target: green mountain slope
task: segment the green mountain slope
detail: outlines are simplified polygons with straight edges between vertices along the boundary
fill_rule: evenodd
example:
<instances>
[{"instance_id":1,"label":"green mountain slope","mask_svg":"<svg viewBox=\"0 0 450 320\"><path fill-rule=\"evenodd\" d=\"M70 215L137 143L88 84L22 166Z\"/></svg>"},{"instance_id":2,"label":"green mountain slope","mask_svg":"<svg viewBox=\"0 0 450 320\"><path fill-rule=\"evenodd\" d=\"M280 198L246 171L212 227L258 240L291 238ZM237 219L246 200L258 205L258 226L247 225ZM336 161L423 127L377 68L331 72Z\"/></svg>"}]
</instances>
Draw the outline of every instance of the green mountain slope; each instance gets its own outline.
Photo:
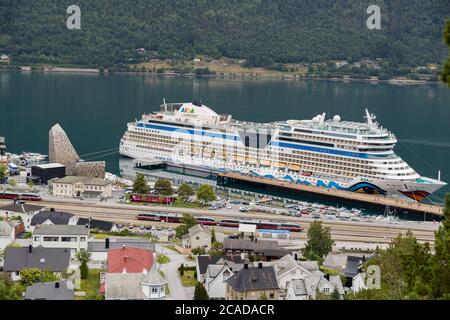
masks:
<instances>
[{"instance_id":1,"label":"green mountain slope","mask_svg":"<svg viewBox=\"0 0 450 320\"><path fill-rule=\"evenodd\" d=\"M450 0L374 0L369 2L365 0L141 0L78 0L82 13L82 30L70 30L66 29L66 8L75 1L59 0L0 0L0 52L8 53L19 63L74 64L88 66L106 67L138 60L137 47L155 51L163 58L191 58L199 53L212 56L251 59L255 57L264 57L263 61L287 62L314 62L338 59L384 58L395 64L417 65L427 63L440 63L446 55L447 49L442 39L442 32L446 17L450 17ZM369 15L365 12L369 4L378 4L382 11L382 29L370 31L365 25Z\"/></svg>"}]
</instances>

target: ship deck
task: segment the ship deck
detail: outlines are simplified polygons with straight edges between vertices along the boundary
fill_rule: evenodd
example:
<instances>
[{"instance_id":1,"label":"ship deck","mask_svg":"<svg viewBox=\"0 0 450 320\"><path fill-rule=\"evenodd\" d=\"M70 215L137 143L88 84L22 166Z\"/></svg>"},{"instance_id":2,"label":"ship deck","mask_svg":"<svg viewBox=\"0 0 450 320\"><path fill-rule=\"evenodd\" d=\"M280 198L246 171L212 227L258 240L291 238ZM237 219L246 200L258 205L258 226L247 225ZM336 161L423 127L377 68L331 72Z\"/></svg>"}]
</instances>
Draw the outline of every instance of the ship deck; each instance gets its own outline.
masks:
<instances>
[{"instance_id":1,"label":"ship deck","mask_svg":"<svg viewBox=\"0 0 450 320\"><path fill-rule=\"evenodd\" d=\"M296 184L291 182L248 175L240 174L232 172L227 172L218 174L218 178L223 181L244 182L257 185L265 185L271 187L282 189L296 191L312 193L327 197L331 197L363 203L379 206L386 206L423 214L430 214L439 216L443 216L443 207L440 206L408 201L397 198L362 193L358 193L309 185Z\"/></svg>"}]
</instances>

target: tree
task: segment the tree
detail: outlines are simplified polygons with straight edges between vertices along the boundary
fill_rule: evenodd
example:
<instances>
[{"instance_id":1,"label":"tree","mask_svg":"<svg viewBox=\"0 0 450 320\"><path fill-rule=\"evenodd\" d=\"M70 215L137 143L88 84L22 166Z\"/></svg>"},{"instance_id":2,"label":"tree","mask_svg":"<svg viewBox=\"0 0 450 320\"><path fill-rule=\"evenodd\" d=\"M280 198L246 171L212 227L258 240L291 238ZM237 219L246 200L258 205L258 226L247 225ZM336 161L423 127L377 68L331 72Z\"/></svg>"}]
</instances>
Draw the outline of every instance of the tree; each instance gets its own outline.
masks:
<instances>
[{"instance_id":1,"label":"tree","mask_svg":"<svg viewBox=\"0 0 450 320\"><path fill-rule=\"evenodd\" d=\"M310 226L307 234L308 238L307 242L305 246L302 250L303 255L308 259L313 260L318 260L320 264L330 251L331 253L334 242L331 237L330 228L328 227L323 227L321 221L314 221Z\"/></svg>"},{"instance_id":2,"label":"tree","mask_svg":"<svg viewBox=\"0 0 450 320\"><path fill-rule=\"evenodd\" d=\"M30 188L28 189L32 189L34 185L33 181L31 180L30 179L27 183L27 186Z\"/></svg>"},{"instance_id":3,"label":"tree","mask_svg":"<svg viewBox=\"0 0 450 320\"><path fill-rule=\"evenodd\" d=\"M50 271L43 271L37 268L26 268L21 270L20 275L20 284L25 287L27 287L39 282L46 282L55 281L59 279L57 275Z\"/></svg>"},{"instance_id":4,"label":"tree","mask_svg":"<svg viewBox=\"0 0 450 320\"><path fill-rule=\"evenodd\" d=\"M432 259L433 262L431 287L433 296L437 298L442 298L450 299L450 193L447 193L445 197L444 220L443 218L442 224L435 233L435 253Z\"/></svg>"},{"instance_id":5,"label":"tree","mask_svg":"<svg viewBox=\"0 0 450 320\"><path fill-rule=\"evenodd\" d=\"M333 300L340 300L341 298L341 297L337 288L336 287L332 293L331 298Z\"/></svg>"},{"instance_id":6,"label":"tree","mask_svg":"<svg viewBox=\"0 0 450 320\"><path fill-rule=\"evenodd\" d=\"M216 236L215 228L212 228L211 233L211 243L215 243L217 241Z\"/></svg>"},{"instance_id":7,"label":"tree","mask_svg":"<svg viewBox=\"0 0 450 320\"><path fill-rule=\"evenodd\" d=\"M88 265L87 265L90 259L91 255L91 253L90 253L85 250L81 250L76 253L76 258L80 263L80 273L81 279L86 279L88 278L89 270Z\"/></svg>"},{"instance_id":8,"label":"tree","mask_svg":"<svg viewBox=\"0 0 450 320\"><path fill-rule=\"evenodd\" d=\"M7 174L7 167L5 165L1 164L0 165L0 180L5 179Z\"/></svg>"},{"instance_id":9,"label":"tree","mask_svg":"<svg viewBox=\"0 0 450 320\"><path fill-rule=\"evenodd\" d=\"M195 218L192 215L188 214L183 214L183 216L181 220L182 224L176 228L176 237L180 238L184 235L188 233L188 230L192 227L197 224L197 222Z\"/></svg>"},{"instance_id":10,"label":"tree","mask_svg":"<svg viewBox=\"0 0 450 320\"><path fill-rule=\"evenodd\" d=\"M137 174L136 178L133 185L133 193L142 194L148 194L149 192L149 188L147 184L147 182L144 175L142 174Z\"/></svg>"},{"instance_id":11,"label":"tree","mask_svg":"<svg viewBox=\"0 0 450 320\"><path fill-rule=\"evenodd\" d=\"M201 185L197 191L197 199L204 202L208 203L216 200L216 196L214 192L214 190L212 186L207 184L203 184L205 185Z\"/></svg>"},{"instance_id":12,"label":"tree","mask_svg":"<svg viewBox=\"0 0 450 320\"><path fill-rule=\"evenodd\" d=\"M8 283L7 281L0 279L0 301L5 300L21 300L22 296L20 287L16 285Z\"/></svg>"},{"instance_id":13,"label":"tree","mask_svg":"<svg viewBox=\"0 0 450 320\"><path fill-rule=\"evenodd\" d=\"M155 191L160 195L165 196L169 196L173 194L173 190L170 181L165 179L160 178L156 181L155 186Z\"/></svg>"},{"instance_id":14,"label":"tree","mask_svg":"<svg viewBox=\"0 0 450 320\"><path fill-rule=\"evenodd\" d=\"M441 75L441 80L446 83L450 88L450 56L449 56L443 68ZM450 20L448 20L444 31L444 39L449 47L450 50Z\"/></svg>"},{"instance_id":15,"label":"tree","mask_svg":"<svg viewBox=\"0 0 450 320\"><path fill-rule=\"evenodd\" d=\"M199 282L197 282L195 288L194 296L194 300L209 300L209 297L207 292L203 285Z\"/></svg>"},{"instance_id":16,"label":"tree","mask_svg":"<svg viewBox=\"0 0 450 320\"><path fill-rule=\"evenodd\" d=\"M184 183L180 185L178 189L178 196L180 196L183 200L187 200L189 197L194 195L195 193L194 189L188 184L186 183Z\"/></svg>"}]
</instances>

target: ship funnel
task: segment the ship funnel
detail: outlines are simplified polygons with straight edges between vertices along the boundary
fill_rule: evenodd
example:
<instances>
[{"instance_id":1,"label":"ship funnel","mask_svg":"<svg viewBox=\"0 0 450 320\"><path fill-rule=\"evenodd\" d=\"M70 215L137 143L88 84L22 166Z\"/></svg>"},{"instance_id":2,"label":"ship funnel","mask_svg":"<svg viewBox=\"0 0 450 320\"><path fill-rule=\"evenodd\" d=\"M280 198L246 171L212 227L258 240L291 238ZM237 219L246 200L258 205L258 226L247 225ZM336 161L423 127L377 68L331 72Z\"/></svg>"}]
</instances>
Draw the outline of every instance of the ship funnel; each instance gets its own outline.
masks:
<instances>
[{"instance_id":1,"label":"ship funnel","mask_svg":"<svg viewBox=\"0 0 450 320\"><path fill-rule=\"evenodd\" d=\"M440 183L441 179L441 172L442 171L438 170L438 180Z\"/></svg>"}]
</instances>

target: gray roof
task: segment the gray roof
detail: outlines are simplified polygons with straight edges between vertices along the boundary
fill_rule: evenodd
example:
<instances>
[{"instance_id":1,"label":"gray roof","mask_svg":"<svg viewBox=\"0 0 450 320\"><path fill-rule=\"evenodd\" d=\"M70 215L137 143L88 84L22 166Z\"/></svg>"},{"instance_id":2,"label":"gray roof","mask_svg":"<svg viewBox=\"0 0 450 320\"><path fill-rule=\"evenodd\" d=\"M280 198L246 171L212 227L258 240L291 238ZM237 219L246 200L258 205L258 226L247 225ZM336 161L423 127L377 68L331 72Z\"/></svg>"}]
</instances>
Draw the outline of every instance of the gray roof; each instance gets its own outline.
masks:
<instances>
[{"instance_id":1,"label":"gray roof","mask_svg":"<svg viewBox=\"0 0 450 320\"><path fill-rule=\"evenodd\" d=\"M156 285L164 285L166 282L157 271L153 271L146 275L141 273L105 273L105 295L107 299L128 300L142 300L147 299L142 290L141 283L149 283ZM158 273L158 275L154 274Z\"/></svg>"},{"instance_id":2,"label":"gray roof","mask_svg":"<svg viewBox=\"0 0 450 320\"><path fill-rule=\"evenodd\" d=\"M254 251L271 250L275 250L279 249L277 240L262 240L252 241L249 239L235 239L225 238L223 244L223 248L226 250L232 249L235 250L250 250Z\"/></svg>"},{"instance_id":3,"label":"gray roof","mask_svg":"<svg viewBox=\"0 0 450 320\"><path fill-rule=\"evenodd\" d=\"M0 236L11 236L11 235L13 228L10 223L9 223L5 221L0 221Z\"/></svg>"},{"instance_id":4,"label":"gray roof","mask_svg":"<svg viewBox=\"0 0 450 320\"><path fill-rule=\"evenodd\" d=\"M344 271L346 277L353 277L359 273L359 267L360 265L363 261L363 257L355 256L347 256L347 260Z\"/></svg>"},{"instance_id":5,"label":"gray roof","mask_svg":"<svg viewBox=\"0 0 450 320\"><path fill-rule=\"evenodd\" d=\"M278 290L279 288L274 268L271 266L264 266L260 268L258 267L250 267L242 269L231 277L225 281L236 291L244 291L265 290L274 289Z\"/></svg>"},{"instance_id":6,"label":"gray roof","mask_svg":"<svg viewBox=\"0 0 450 320\"><path fill-rule=\"evenodd\" d=\"M320 269L319 265L317 261L298 261L298 264L309 271L313 272L314 271L319 271Z\"/></svg>"},{"instance_id":7,"label":"gray roof","mask_svg":"<svg viewBox=\"0 0 450 320\"><path fill-rule=\"evenodd\" d=\"M210 235L210 234L209 230L205 229L202 225L198 224L190 228L189 227L188 233L189 231L189 236L192 237L202 233L204 233L208 235Z\"/></svg>"},{"instance_id":8,"label":"gray roof","mask_svg":"<svg viewBox=\"0 0 450 320\"><path fill-rule=\"evenodd\" d=\"M300 296L307 295L307 291L305 283L303 279L293 279L290 285L292 286L293 291L296 296Z\"/></svg>"},{"instance_id":9,"label":"gray roof","mask_svg":"<svg viewBox=\"0 0 450 320\"><path fill-rule=\"evenodd\" d=\"M89 242L88 247L88 252L106 252L112 249L123 248L124 244L128 248L137 248L150 250L155 252L155 244L148 240L136 239L110 239L109 250L105 246L106 241L95 241Z\"/></svg>"},{"instance_id":10,"label":"gray roof","mask_svg":"<svg viewBox=\"0 0 450 320\"><path fill-rule=\"evenodd\" d=\"M25 297L23 297L27 300L74 300L74 289L67 288L67 281L61 281L59 282L54 282L38 283L33 285L26 288ZM56 288L56 283L60 284L58 288Z\"/></svg>"},{"instance_id":11,"label":"gray roof","mask_svg":"<svg viewBox=\"0 0 450 320\"><path fill-rule=\"evenodd\" d=\"M31 205L24 203L14 203L4 206L0 207L1 212L2 211L7 211L19 213L26 213L43 210L45 208L41 206Z\"/></svg>"},{"instance_id":12,"label":"gray roof","mask_svg":"<svg viewBox=\"0 0 450 320\"><path fill-rule=\"evenodd\" d=\"M55 272L65 272L69 266L70 258L70 250L61 248L46 248L40 247L32 248L30 253L28 247L23 247L21 248L7 248L4 255L4 271L8 272L19 271L25 268L37 268L41 270L49 270Z\"/></svg>"},{"instance_id":13,"label":"gray roof","mask_svg":"<svg viewBox=\"0 0 450 320\"><path fill-rule=\"evenodd\" d=\"M34 229L33 235L59 235L64 236L62 235L84 236L88 236L90 232L89 228L85 226L79 225L39 225Z\"/></svg>"},{"instance_id":14,"label":"gray roof","mask_svg":"<svg viewBox=\"0 0 450 320\"><path fill-rule=\"evenodd\" d=\"M341 295L343 295L345 293L342 282L341 277L338 275L330 275L329 280L329 281L339 293Z\"/></svg>"},{"instance_id":15,"label":"gray roof","mask_svg":"<svg viewBox=\"0 0 450 320\"><path fill-rule=\"evenodd\" d=\"M111 231L114 225L114 223L109 221L105 221L93 219L83 218L79 218L77 224L80 225L86 225L86 224L90 225L90 228L93 229L97 229L101 231Z\"/></svg>"},{"instance_id":16,"label":"gray roof","mask_svg":"<svg viewBox=\"0 0 450 320\"><path fill-rule=\"evenodd\" d=\"M231 270L235 272L238 271L243 268L244 262L240 257L231 257L212 255L201 255L197 257L197 261L199 268L200 275L201 274L205 274L206 270L207 272L208 265L213 264L225 264L225 263L229 266Z\"/></svg>"},{"instance_id":17,"label":"gray roof","mask_svg":"<svg viewBox=\"0 0 450 320\"><path fill-rule=\"evenodd\" d=\"M69 221L74 215L70 213L65 212L51 211L44 211L38 213L34 215L31 221L31 225L34 226L42 224L49 219L53 224L58 225L66 225L70 222Z\"/></svg>"}]
</instances>

